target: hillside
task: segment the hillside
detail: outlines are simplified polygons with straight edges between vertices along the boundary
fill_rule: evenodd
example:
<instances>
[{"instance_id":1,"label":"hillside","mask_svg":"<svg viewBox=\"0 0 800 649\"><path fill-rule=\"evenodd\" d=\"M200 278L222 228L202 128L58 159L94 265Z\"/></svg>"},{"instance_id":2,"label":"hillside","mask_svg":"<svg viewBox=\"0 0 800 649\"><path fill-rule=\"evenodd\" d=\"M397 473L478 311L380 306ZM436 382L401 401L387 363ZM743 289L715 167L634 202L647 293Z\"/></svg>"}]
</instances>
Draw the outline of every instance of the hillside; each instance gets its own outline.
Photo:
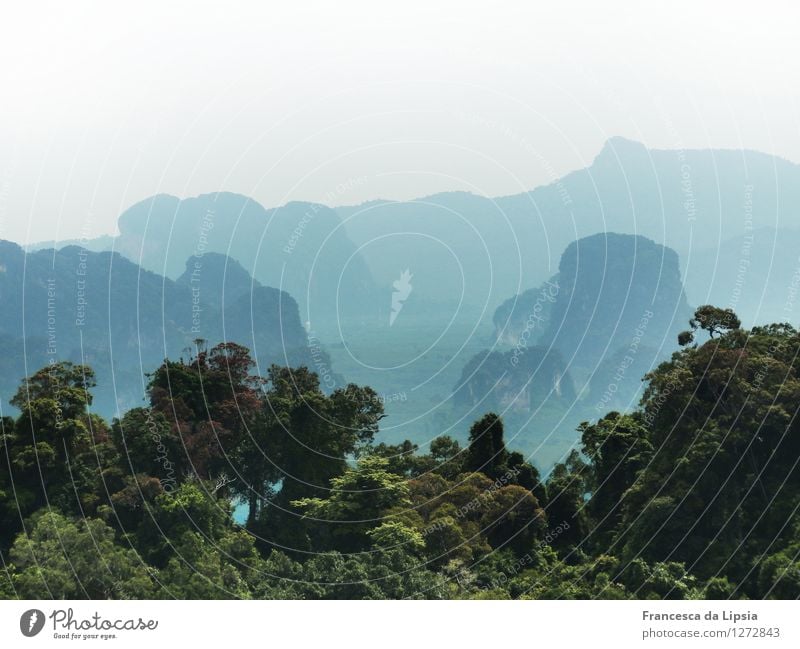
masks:
<instances>
[{"instance_id":1,"label":"hillside","mask_svg":"<svg viewBox=\"0 0 800 649\"><path fill-rule=\"evenodd\" d=\"M405 202L378 201L336 209L354 243L359 246L377 282L384 284L407 266L418 276L419 293L449 304L459 300L463 285L467 287L465 301L477 307L489 303L491 311L512 295L538 286L558 271L560 252L574 240L604 232L641 235L678 252L684 272L690 262L705 268L719 256L714 252L720 241L739 240L752 229L777 228L779 241L789 233L796 241L800 212L800 166L766 154L739 150L656 150L620 137L610 138L591 164L526 193L492 198L462 192L445 193ZM712 284L709 273L687 271L687 290L693 296L710 292L729 298L729 277L738 273L739 256L720 256ZM784 265L797 256L766 240L756 255L766 267L772 256L780 257ZM756 317L755 304L745 300L738 311L746 321ZM792 279L783 269L774 269L770 281L777 286ZM771 317L762 311L757 320L765 322Z\"/></svg>"},{"instance_id":2,"label":"hillside","mask_svg":"<svg viewBox=\"0 0 800 649\"><path fill-rule=\"evenodd\" d=\"M643 390L642 377L677 349L677 333L686 327L691 314L681 283L678 255L673 251L639 235L609 234L590 236L571 243L562 254L557 274L535 289L530 289L503 302L494 313L494 347L477 353L467 362L455 390L455 403L460 413L488 407L502 414L514 436L516 444L528 453L535 453L546 468L563 456L575 441L574 430L580 421L594 419L610 410L630 411L637 406Z\"/></svg>"},{"instance_id":3,"label":"hillside","mask_svg":"<svg viewBox=\"0 0 800 649\"><path fill-rule=\"evenodd\" d=\"M0 326L0 344L5 353L0 356L0 395L5 409L21 378L33 368L62 360L92 364L101 387L95 391L95 409L108 417L142 402L146 377L166 356L179 357L195 349L193 340L204 339L208 345L230 339L249 346L262 369L273 363L311 363L311 356L296 302L288 293L256 283L238 263L222 255L207 254L184 261L185 270L177 282L140 267L118 253L92 252L76 246L26 253L14 243L0 240L0 294L6 314Z\"/></svg>"},{"instance_id":4,"label":"hillside","mask_svg":"<svg viewBox=\"0 0 800 649\"><path fill-rule=\"evenodd\" d=\"M337 315L344 319L363 317L370 314L375 301L365 299L373 295L375 290L370 273L333 210L319 204L292 202L278 208L266 209L255 200L239 194L220 192L185 199L163 194L140 201L121 214L118 221L119 235L81 243L88 249L113 245L113 249L145 269L176 280L184 271L186 259L193 255L213 252L232 257L260 283L286 291L297 299L303 322L309 321L316 327L333 328Z\"/></svg>"}]
</instances>

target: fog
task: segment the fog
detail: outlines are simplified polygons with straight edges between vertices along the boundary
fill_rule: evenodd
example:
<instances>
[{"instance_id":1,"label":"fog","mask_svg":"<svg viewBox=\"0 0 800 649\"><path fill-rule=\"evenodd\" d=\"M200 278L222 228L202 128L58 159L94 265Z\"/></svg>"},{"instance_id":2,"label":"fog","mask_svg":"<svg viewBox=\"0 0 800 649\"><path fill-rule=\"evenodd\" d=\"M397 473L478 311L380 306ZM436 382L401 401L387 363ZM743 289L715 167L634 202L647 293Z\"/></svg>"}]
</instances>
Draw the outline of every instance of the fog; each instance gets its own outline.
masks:
<instances>
[{"instance_id":1,"label":"fog","mask_svg":"<svg viewBox=\"0 0 800 649\"><path fill-rule=\"evenodd\" d=\"M493 196L512 194L554 181L566 172L588 166L609 136L622 135L655 148L749 148L800 161L800 123L797 116L800 63L791 51L800 8L788 2L758 7L758 21L753 21L753 4L567 2L499 7L489 3L403 2L393 11L376 12L368 2L306 2L299 6L230 2L217 6L143 1L125 11L102 2L21 4L4 9L0 30L0 238L24 242L115 234L118 213L142 198L162 192L182 197L220 190L244 193L269 206L302 199L343 206L377 198L407 199L452 189Z\"/></svg>"}]
</instances>

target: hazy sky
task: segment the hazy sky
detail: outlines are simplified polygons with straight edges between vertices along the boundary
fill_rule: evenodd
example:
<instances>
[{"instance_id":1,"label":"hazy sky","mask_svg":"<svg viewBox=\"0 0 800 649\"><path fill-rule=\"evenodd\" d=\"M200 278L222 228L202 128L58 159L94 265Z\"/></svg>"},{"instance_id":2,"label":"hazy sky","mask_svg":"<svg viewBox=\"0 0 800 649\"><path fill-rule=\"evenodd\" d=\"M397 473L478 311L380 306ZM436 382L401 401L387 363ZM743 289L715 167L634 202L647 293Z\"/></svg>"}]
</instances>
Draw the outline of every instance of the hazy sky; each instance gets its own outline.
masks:
<instances>
[{"instance_id":1,"label":"hazy sky","mask_svg":"<svg viewBox=\"0 0 800 649\"><path fill-rule=\"evenodd\" d=\"M489 3L423 1L381 2L172 2L141 0L134 3L86 2L17 3L3 8L0 35L0 237L22 242L115 233L118 213L135 202L158 191L184 196L220 190L242 192L270 206L297 199L347 205L378 197L409 198L456 188L491 195L516 193L546 183L565 172L588 164L609 136L622 135L658 148L743 147L774 153L800 163L800 59L797 52L798 2L553 2Z\"/></svg>"}]
</instances>

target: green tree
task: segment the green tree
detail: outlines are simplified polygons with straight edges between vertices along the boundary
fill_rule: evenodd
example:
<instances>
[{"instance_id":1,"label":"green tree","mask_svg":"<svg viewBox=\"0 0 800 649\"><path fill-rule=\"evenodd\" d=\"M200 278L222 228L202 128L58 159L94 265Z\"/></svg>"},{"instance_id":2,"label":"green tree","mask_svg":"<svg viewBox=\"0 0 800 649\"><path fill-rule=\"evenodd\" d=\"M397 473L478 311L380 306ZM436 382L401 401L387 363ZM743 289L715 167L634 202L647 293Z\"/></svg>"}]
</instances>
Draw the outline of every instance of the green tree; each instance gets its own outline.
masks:
<instances>
[{"instance_id":1,"label":"green tree","mask_svg":"<svg viewBox=\"0 0 800 649\"><path fill-rule=\"evenodd\" d=\"M31 517L28 534L19 534L9 553L11 581L18 597L25 599L140 599L155 596L158 572L147 565L133 549L116 545L114 530L101 521L89 518L76 522L53 510L42 510Z\"/></svg>"},{"instance_id":2,"label":"green tree","mask_svg":"<svg viewBox=\"0 0 800 649\"><path fill-rule=\"evenodd\" d=\"M124 465L130 473L141 473L156 477L169 488L174 488L190 470L190 465L186 460L179 435L170 426L169 421L164 413L148 408L134 408L125 413L122 418L112 423L112 439Z\"/></svg>"},{"instance_id":3,"label":"green tree","mask_svg":"<svg viewBox=\"0 0 800 649\"><path fill-rule=\"evenodd\" d=\"M697 308L693 317L688 321L691 329L680 333L678 339L679 345L684 346L694 341L695 332L698 328L707 332L711 338L733 330L739 329L741 325L740 320L733 310L729 308L725 309L711 305L704 305Z\"/></svg>"},{"instance_id":4,"label":"green tree","mask_svg":"<svg viewBox=\"0 0 800 649\"><path fill-rule=\"evenodd\" d=\"M253 528L263 537L291 547L301 548L307 541L306 520L301 520L291 503L308 498L325 498L328 494L332 480L346 471L348 458L360 456L371 444L383 413L382 404L373 390L350 384L327 395L321 391L318 376L304 367L293 369L271 366L266 379L265 403L253 437L240 455L255 463L253 467L244 466L257 490L264 490L253 495L258 511L258 523ZM251 521L254 506L251 500Z\"/></svg>"},{"instance_id":5,"label":"green tree","mask_svg":"<svg viewBox=\"0 0 800 649\"><path fill-rule=\"evenodd\" d=\"M474 423L469 432L469 445L466 456L465 469L474 472L481 472L492 478L498 477L506 467L508 456L504 441L503 421L496 413L489 413Z\"/></svg>"},{"instance_id":6,"label":"green tree","mask_svg":"<svg viewBox=\"0 0 800 649\"><path fill-rule=\"evenodd\" d=\"M745 331L734 327L697 347L683 349L647 377L640 422L649 428L652 457L624 497L621 527L628 531L619 541L625 557L641 557L650 563L679 561L701 580L719 576L741 585L747 595L758 596L758 587L748 576L759 570L755 562L765 546L782 547L791 541L791 529L786 524L800 502L798 491L785 487L800 481L796 459L800 454L800 441L795 414L800 398L800 382L798 378L800 343L797 333L790 325L773 325Z\"/></svg>"},{"instance_id":7,"label":"green tree","mask_svg":"<svg viewBox=\"0 0 800 649\"><path fill-rule=\"evenodd\" d=\"M572 552L584 543L590 531L590 526L586 509L586 497L591 488L590 475L591 468L577 451L573 450L564 462L555 465L548 477L546 486L547 496L545 511L553 526L565 523L568 527L553 540L553 546L564 553Z\"/></svg>"},{"instance_id":8,"label":"green tree","mask_svg":"<svg viewBox=\"0 0 800 649\"><path fill-rule=\"evenodd\" d=\"M586 474L587 486L591 493L587 506L587 512L591 518L593 544L600 549L607 549L618 531L622 520L626 494L649 463L654 450L648 438L648 430L642 425L638 415L622 415L616 412L610 412L593 425L583 422L580 427L583 454L590 460Z\"/></svg>"},{"instance_id":9,"label":"green tree","mask_svg":"<svg viewBox=\"0 0 800 649\"><path fill-rule=\"evenodd\" d=\"M105 480L113 480L112 469L117 463L116 453L110 440L108 428L102 419L86 411L92 400L90 388L94 386L94 373L86 366L63 362L49 365L25 380L10 402L22 412L13 424L7 418L3 418L3 443L0 449L0 489L6 496L0 500L0 517L8 526L1 538L5 547L20 528L19 521L45 505L55 507L65 512L80 515L93 515L99 506L107 504Z\"/></svg>"},{"instance_id":10,"label":"green tree","mask_svg":"<svg viewBox=\"0 0 800 649\"><path fill-rule=\"evenodd\" d=\"M150 376L149 391L152 409L170 423L171 431L162 437L171 441L171 437L179 438L182 448L180 465L183 473L202 479L216 479L236 465L230 460L248 439L248 433L255 426L262 409L261 392L263 382L260 377L251 373L254 363L246 347L229 342L220 344L207 351L203 350L187 362L166 361ZM139 426L139 434L148 435Z\"/></svg>"},{"instance_id":11,"label":"green tree","mask_svg":"<svg viewBox=\"0 0 800 649\"><path fill-rule=\"evenodd\" d=\"M356 467L346 470L343 475L332 478L330 495L327 499L309 498L294 501L292 505L304 511L306 518L313 520L310 530L314 539L312 548L320 550L337 548L347 552L362 550L369 546L370 539L369 532L384 523L388 511L393 508L402 510L410 505L409 488L404 478L389 470L389 460L380 456L370 455L361 459Z\"/></svg>"}]
</instances>

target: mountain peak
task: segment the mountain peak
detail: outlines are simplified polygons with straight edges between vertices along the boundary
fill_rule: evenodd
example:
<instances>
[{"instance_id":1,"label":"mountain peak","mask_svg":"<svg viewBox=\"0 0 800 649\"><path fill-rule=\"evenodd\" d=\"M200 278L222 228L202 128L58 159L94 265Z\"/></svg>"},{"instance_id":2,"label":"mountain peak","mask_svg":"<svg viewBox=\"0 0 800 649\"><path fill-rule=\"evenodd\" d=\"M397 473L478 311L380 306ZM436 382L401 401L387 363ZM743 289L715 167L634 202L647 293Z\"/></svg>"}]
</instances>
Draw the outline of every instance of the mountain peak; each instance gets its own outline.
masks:
<instances>
[{"instance_id":1,"label":"mountain peak","mask_svg":"<svg viewBox=\"0 0 800 649\"><path fill-rule=\"evenodd\" d=\"M648 154L648 149L643 143L620 136L613 136L607 139L596 159L598 159L609 156L616 158L626 158L635 155Z\"/></svg>"}]
</instances>

